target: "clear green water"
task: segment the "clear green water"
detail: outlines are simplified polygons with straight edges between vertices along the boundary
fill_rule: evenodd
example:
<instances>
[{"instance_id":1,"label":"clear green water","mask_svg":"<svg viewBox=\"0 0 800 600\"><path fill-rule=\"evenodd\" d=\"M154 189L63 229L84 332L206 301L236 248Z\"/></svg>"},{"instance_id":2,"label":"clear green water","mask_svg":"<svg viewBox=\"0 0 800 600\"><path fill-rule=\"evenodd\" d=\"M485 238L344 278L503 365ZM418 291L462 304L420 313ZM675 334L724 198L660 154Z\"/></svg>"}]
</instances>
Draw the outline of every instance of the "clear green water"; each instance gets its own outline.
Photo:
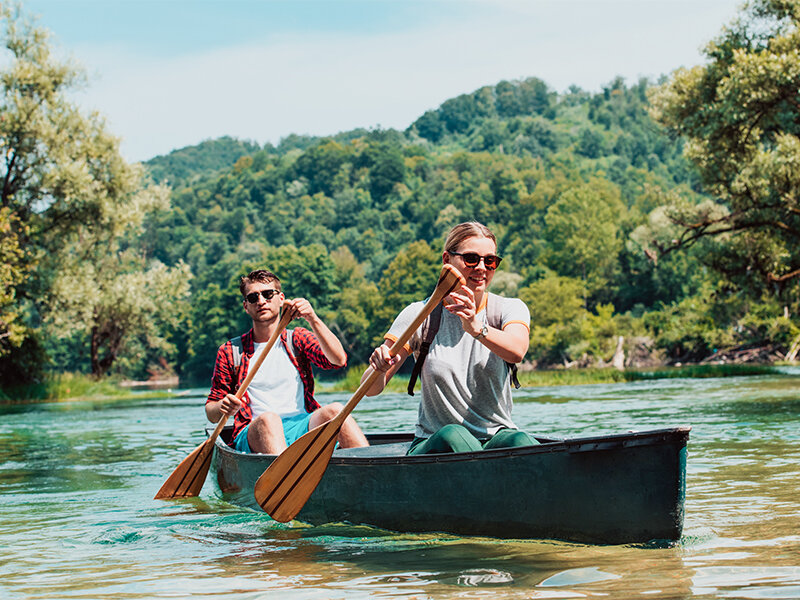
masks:
<instances>
[{"instance_id":1,"label":"clear green water","mask_svg":"<svg viewBox=\"0 0 800 600\"><path fill-rule=\"evenodd\" d=\"M515 420L523 429L556 437L691 425L684 538L672 548L593 546L547 541L516 541L436 535L412 535L338 524L321 527L276 524L265 514L251 512L221 501L209 479L199 499L155 502L152 498L167 476L203 438L203 390L190 391L182 398L105 403L83 402L0 407L0 599L72 598L79 599L196 598L224 596L231 599L448 598L800 598L800 371L787 370L787 376L694 380L683 379L596 386L536 388L516 392ZM401 394L362 400L354 415L367 430L409 430L416 411L414 400ZM348 400L345 394L319 394L322 402Z\"/></svg>"}]
</instances>

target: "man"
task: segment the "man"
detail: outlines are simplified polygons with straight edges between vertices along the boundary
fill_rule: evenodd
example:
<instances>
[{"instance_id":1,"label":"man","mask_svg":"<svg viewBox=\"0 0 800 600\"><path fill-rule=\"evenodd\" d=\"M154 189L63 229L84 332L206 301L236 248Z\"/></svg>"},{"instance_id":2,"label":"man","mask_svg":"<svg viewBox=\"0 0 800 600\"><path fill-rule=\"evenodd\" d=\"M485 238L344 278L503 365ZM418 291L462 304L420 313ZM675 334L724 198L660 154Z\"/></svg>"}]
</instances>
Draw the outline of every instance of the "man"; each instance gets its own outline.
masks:
<instances>
[{"instance_id":1,"label":"man","mask_svg":"<svg viewBox=\"0 0 800 600\"><path fill-rule=\"evenodd\" d=\"M282 332L279 341L272 348L240 400L234 394L246 376L249 363L256 358L278 326L281 308L285 299L278 276L266 270L255 270L239 280L244 309L252 321L252 329L237 339L226 342L218 350L210 392L205 407L208 420L217 423L223 414L235 415L232 447L243 452L278 454L306 432L328 421L338 414L343 405L334 403L321 407L314 397L314 382L311 364L326 370L346 366L347 358L341 343L317 315L308 300L300 298L293 299L285 309L293 312L293 318L303 318L310 324L312 331L300 327ZM338 441L341 447L367 446L368 442L353 418L349 415L340 430ZM240 365L237 367L236 354L240 354Z\"/></svg>"}]
</instances>

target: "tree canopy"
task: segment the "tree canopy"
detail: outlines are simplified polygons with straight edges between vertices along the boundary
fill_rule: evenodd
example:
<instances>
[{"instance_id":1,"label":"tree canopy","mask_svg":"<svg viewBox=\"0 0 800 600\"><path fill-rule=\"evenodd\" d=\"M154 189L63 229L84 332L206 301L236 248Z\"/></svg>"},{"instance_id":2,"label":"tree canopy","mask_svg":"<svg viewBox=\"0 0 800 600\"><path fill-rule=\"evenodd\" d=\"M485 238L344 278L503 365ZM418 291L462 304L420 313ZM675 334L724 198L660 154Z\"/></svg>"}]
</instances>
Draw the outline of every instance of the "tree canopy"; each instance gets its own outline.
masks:
<instances>
[{"instance_id":1,"label":"tree canopy","mask_svg":"<svg viewBox=\"0 0 800 600\"><path fill-rule=\"evenodd\" d=\"M800 275L800 95L800 2L792 0L755 0L746 5L741 15L705 48L707 64L677 71L668 82L652 91L652 115L673 133L686 139L686 155L694 164L711 199L697 204L678 196L665 209L667 220L660 223L668 232L653 231L649 244L662 253L703 242L705 262L724 275L730 282L752 294L773 293L796 300L797 281Z\"/></svg>"},{"instance_id":2,"label":"tree canopy","mask_svg":"<svg viewBox=\"0 0 800 600\"><path fill-rule=\"evenodd\" d=\"M402 306L428 292L437 274L444 234L459 221L475 219L488 224L497 234L504 260L495 288L509 294L534 285L556 287L574 295L583 315L592 315L600 304L618 312L649 310L693 292L685 259L663 260L656 270L627 238L673 188L694 199L696 178L681 155L681 142L661 134L647 113L646 80L629 87L619 78L597 95L574 89L560 96L538 79L486 86L423 116L405 132L374 130L321 138L287 150L270 146L241 158L226 170L193 179L191 184L173 192L172 208L149 219L146 238L154 256L168 265L185 260L194 276L192 287L201 293L213 288L227 309L213 312L218 345L248 325L230 312L237 304L236 277L257 264L279 274L288 293L309 296L344 343L352 362L363 362ZM186 369L200 377L208 371L213 342L191 327ZM561 362L562 352L536 344L532 360ZM433 138L423 136L425 123L435 118L445 123ZM605 342L587 346L570 343L571 352L605 352ZM597 139L595 151L587 149L587 130ZM567 313L555 328L572 326ZM203 340L202 351L191 339ZM578 328L572 337L589 331Z\"/></svg>"},{"instance_id":3,"label":"tree canopy","mask_svg":"<svg viewBox=\"0 0 800 600\"><path fill-rule=\"evenodd\" d=\"M45 360L40 351L68 336L91 347L87 363L94 375L104 374L119 356L122 345L137 336L143 349L162 347L166 331L150 325L165 299L181 301L188 290L188 273L177 282L174 275L183 270L178 261L174 266L152 263L142 253L137 232L149 211L168 207L168 190L148 185L141 165L129 165L119 153L117 138L108 132L102 118L96 113L83 114L70 99L70 92L84 82L81 69L54 57L47 32L25 17L19 7L0 4L5 54L0 71L0 137L2 189L0 193L0 251L6 260L0 275L5 285L0 301L0 373L6 382L35 378Z\"/></svg>"},{"instance_id":4,"label":"tree canopy","mask_svg":"<svg viewBox=\"0 0 800 600\"><path fill-rule=\"evenodd\" d=\"M306 296L344 344L352 364L364 363L402 306L429 293L438 272L444 237L451 226L466 220L480 220L495 231L503 261L491 289L524 299L533 315L528 362L545 367L557 364L608 364L622 335L629 355L643 349L668 361L701 360L727 349L769 343L785 353L798 339L798 174L798 1L757 0L707 47L707 64L677 71L661 82L613 80L594 93L574 87L559 94L537 77L499 82L450 99L419 117L407 130L359 129L327 137L291 135L272 146L222 137L132 166L120 157L117 141L98 114L85 114L69 101L69 92L84 83L79 67L54 59L46 33L15 10L2 9L7 59L0 70L3 100L0 117L4 186L0 211L0 376L36 375L30 365L143 378L156 370L175 371L186 382L206 382L217 346L248 327L236 282L252 268L267 268L279 275L288 296Z\"/></svg>"}]
</instances>

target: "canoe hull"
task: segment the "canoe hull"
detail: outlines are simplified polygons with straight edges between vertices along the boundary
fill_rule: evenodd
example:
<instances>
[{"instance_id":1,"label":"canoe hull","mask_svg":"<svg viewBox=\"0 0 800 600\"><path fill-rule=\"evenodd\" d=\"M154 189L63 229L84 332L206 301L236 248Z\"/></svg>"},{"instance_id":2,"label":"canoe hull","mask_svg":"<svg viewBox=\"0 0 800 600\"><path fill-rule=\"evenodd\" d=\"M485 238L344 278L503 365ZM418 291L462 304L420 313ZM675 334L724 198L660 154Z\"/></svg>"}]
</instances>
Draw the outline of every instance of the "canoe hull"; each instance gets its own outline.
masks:
<instances>
[{"instance_id":1,"label":"canoe hull","mask_svg":"<svg viewBox=\"0 0 800 600\"><path fill-rule=\"evenodd\" d=\"M683 528L688 427L618 435L544 441L538 446L467 453L408 457L399 453L407 447L410 436L387 434L372 436L370 449L338 450L318 486L297 518L308 523L348 522L407 532L439 532L507 538L556 539L592 543L617 544L679 539ZM240 454L218 440L212 465L221 491L230 501L260 510L252 494L255 482L275 456Z\"/></svg>"}]
</instances>

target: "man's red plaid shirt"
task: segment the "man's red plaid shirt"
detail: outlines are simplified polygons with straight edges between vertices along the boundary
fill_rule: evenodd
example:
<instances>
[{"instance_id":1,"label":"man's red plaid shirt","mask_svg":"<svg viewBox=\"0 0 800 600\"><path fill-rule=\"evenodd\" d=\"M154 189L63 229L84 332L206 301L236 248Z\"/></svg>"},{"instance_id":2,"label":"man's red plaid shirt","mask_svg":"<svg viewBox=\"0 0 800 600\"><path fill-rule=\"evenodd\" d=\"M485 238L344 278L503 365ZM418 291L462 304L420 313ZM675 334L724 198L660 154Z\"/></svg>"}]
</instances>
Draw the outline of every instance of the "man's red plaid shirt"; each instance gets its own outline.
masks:
<instances>
[{"instance_id":1,"label":"man's red plaid shirt","mask_svg":"<svg viewBox=\"0 0 800 600\"><path fill-rule=\"evenodd\" d=\"M315 335L309 330L299 327L292 330L292 347L288 352L289 358L297 369L304 388L304 402L306 411L310 413L321 407L314 397L314 383L312 364L324 369L333 369L340 366L331 363L325 356ZM246 377L249 364L254 352L253 329L242 335L242 353L240 366L237 374L234 364L232 341L228 341L218 348L210 392L206 402L221 400L228 393L234 394ZM242 399L243 403L242 407L235 416L234 423L233 440L252 419L252 412L249 395L245 393ZM287 335L285 331L281 334L280 342L286 348Z\"/></svg>"}]
</instances>

